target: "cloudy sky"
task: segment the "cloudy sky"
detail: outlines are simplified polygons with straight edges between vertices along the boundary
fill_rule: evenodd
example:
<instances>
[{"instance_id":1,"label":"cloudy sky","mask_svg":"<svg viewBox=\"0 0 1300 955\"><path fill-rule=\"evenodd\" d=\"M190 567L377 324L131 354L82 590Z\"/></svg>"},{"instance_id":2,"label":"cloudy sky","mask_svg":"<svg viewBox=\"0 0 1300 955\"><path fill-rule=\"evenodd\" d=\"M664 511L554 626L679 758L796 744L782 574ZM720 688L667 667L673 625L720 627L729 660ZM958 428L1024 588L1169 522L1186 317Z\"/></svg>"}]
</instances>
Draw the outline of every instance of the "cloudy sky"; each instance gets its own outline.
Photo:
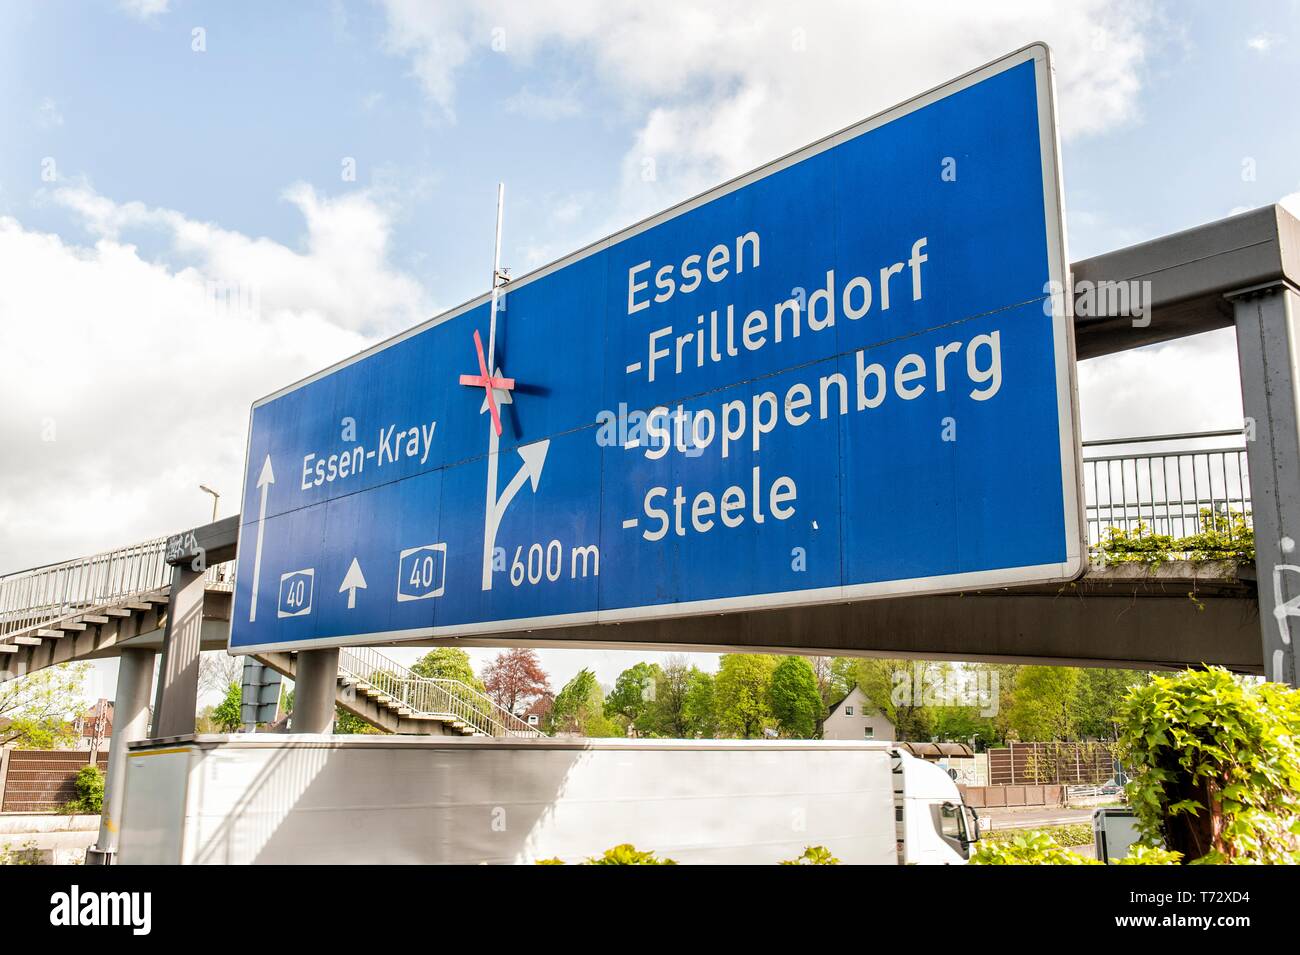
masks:
<instances>
[{"instance_id":1,"label":"cloudy sky","mask_svg":"<svg viewBox=\"0 0 1300 955\"><path fill-rule=\"evenodd\" d=\"M519 273L1035 39L1056 50L1071 259L1078 259L1282 199L1300 189L1300 131L1290 99L1300 63L1300 6L1293 2L1163 4L1147 0L880 3L857 0L628 3L606 0L270 4L137 0L53 4L12 0L0 6L0 349L0 572L55 561L175 531L208 519L211 503L199 483L222 490L224 515L235 509L251 401L487 288L496 182L508 183L503 261ZM1232 336L1220 333L1082 364L1084 438L1239 426L1241 413ZM557 679L593 663L606 683L631 659L621 654L547 653Z\"/></svg>"}]
</instances>

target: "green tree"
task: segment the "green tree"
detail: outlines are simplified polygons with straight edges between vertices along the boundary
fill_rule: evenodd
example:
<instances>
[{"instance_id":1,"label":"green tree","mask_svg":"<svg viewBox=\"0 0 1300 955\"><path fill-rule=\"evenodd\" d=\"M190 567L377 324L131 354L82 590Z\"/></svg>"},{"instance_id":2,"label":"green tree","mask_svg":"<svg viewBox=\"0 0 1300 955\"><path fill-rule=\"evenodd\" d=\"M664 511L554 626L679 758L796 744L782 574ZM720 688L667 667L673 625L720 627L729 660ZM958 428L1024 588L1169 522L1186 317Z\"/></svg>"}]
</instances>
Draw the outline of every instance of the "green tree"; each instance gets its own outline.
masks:
<instances>
[{"instance_id":1,"label":"green tree","mask_svg":"<svg viewBox=\"0 0 1300 955\"><path fill-rule=\"evenodd\" d=\"M931 736L940 741L953 741L964 742L974 739L977 744L990 745L998 741L999 736L992 719L982 716L978 707L961 705L927 708Z\"/></svg>"},{"instance_id":2,"label":"green tree","mask_svg":"<svg viewBox=\"0 0 1300 955\"><path fill-rule=\"evenodd\" d=\"M786 737L806 739L816 736L822 709L822 698L819 692L813 667L806 658L799 656L784 656L772 671L770 688L771 710Z\"/></svg>"},{"instance_id":3,"label":"green tree","mask_svg":"<svg viewBox=\"0 0 1300 955\"><path fill-rule=\"evenodd\" d=\"M828 708L844 699L857 683L857 667L860 658L844 657L832 657L822 658L814 662L814 668L818 673L819 688L822 693L824 702ZM825 660L824 675L822 668L818 664L821 660Z\"/></svg>"},{"instance_id":4,"label":"green tree","mask_svg":"<svg viewBox=\"0 0 1300 955\"><path fill-rule=\"evenodd\" d=\"M1052 666L1024 666L1019 670L1013 692L1009 720L1012 727L1023 741L1045 741L1074 739L1078 735L1077 697L1081 672L1076 668Z\"/></svg>"},{"instance_id":5,"label":"green tree","mask_svg":"<svg viewBox=\"0 0 1300 955\"><path fill-rule=\"evenodd\" d=\"M411 672L417 676L428 679L456 681L460 686L442 684L443 688L461 701L463 705L483 716L490 715L491 706L488 700L486 686L475 674L468 654L458 647L438 647L425 654L411 666ZM367 732L361 728L354 732Z\"/></svg>"},{"instance_id":6,"label":"green tree","mask_svg":"<svg viewBox=\"0 0 1300 955\"><path fill-rule=\"evenodd\" d=\"M937 665L929 662L919 662L897 659L863 658L855 661L855 681L873 707L887 717L895 726L895 739L921 741L930 740L930 715L923 703L924 684Z\"/></svg>"},{"instance_id":7,"label":"green tree","mask_svg":"<svg viewBox=\"0 0 1300 955\"><path fill-rule=\"evenodd\" d=\"M604 702L604 715L610 718L619 716L635 726L649 713L657 696L658 682L663 673L657 664L638 662L621 673Z\"/></svg>"},{"instance_id":8,"label":"green tree","mask_svg":"<svg viewBox=\"0 0 1300 955\"><path fill-rule=\"evenodd\" d=\"M1088 668L1081 671L1076 693L1075 708L1077 730L1080 735L1097 739L1114 740L1117 735L1117 721L1120 707L1130 688L1143 683L1149 679L1149 674L1139 671L1099 668Z\"/></svg>"},{"instance_id":9,"label":"green tree","mask_svg":"<svg viewBox=\"0 0 1300 955\"><path fill-rule=\"evenodd\" d=\"M59 666L45 668L0 685L0 745L10 745L26 749L51 749L71 745L75 740L75 729L66 717L84 709L87 704L84 694L84 681L90 669L90 663L70 663Z\"/></svg>"},{"instance_id":10,"label":"green tree","mask_svg":"<svg viewBox=\"0 0 1300 955\"><path fill-rule=\"evenodd\" d=\"M615 724L604 716L604 695L594 673L585 667L569 681L556 697L547 720L547 733L575 733L587 737L606 737L622 735Z\"/></svg>"},{"instance_id":11,"label":"green tree","mask_svg":"<svg viewBox=\"0 0 1300 955\"><path fill-rule=\"evenodd\" d=\"M689 665L684 657L675 655L666 659L656 673L653 700L637 723L637 730L641 735L675 738L688 738L693 735L686 707L692 674L699 671Z\"/></svg>"},{"instance_id":12,"label":"green tree","mask_svg":"<svg viewBox=\"0 0 1300 955\"><path fill-rule=\"evenodd\" d=\"M229 733L236 732L242 724L242 690L239 682L231 682L223 699L213 710L210 717L213 722L222 732Z\"/></svg>"},{"instance_id":13,"label":"green tree","mask_svg":"<svg viewBox=\"0 0 1300 955\"><path fill-rule=\"evenodd\" d=\"M682 736L686 738L714 738L717 734L717 713L715 695L715 686L716 680L713 674L692 667L689 674L682 707L682 719L685 730Z\"/></svg>"},{"instance_id":14,"label":"green tree","mask_svg":"<svg viewBox=\"0 0 1300 955\"><path fill-rule=\"evenodd\" d=\"M777 662L775 656L763 654L725 654L722 658L720 668L715 680L715 702L718 729L727 735L743 738L754 738L762 735L763 728L774 721L770 703L771 678Z\"/></svg>"},{"instance_id":15,"label":"green tree","mask_svg":"<svg viewBox=\"0 0 1300 955\"><path fill-rule=\"evenodd\" d=\"M483 683L475 674L468 654L462 649L455 647L438 647L423 655L412 665L411 670L415 675L428 679L447 679L459 681L482 693L487 693Z\"/></svg>"},{"instance_id":16,"label":"green tree","mask_svg":"<svg viewBox=\"0 0 1300 955\"><path fill-rule=\"evenodd\" d=\"M993 711L989 718L990 726L993 736L986 742L1002 744L1006 742L1007 735L1011 727L1010 720L1015 685L1022 666L1017 664L976 664L977 669L983 672L989 689L994 696L989 702Z\"/></svg>"}]
</instances>

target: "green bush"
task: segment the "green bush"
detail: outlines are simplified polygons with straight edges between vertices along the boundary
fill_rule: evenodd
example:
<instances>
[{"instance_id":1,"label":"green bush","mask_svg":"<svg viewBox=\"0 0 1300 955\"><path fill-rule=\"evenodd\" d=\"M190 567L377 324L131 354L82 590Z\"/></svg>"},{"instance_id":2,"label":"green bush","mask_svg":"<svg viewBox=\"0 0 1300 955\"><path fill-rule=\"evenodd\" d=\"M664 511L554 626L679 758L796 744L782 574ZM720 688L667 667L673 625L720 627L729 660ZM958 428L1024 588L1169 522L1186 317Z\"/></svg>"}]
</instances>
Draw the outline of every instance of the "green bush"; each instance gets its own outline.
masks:
<instances>
[{"instance_id":1,"label":"green bush","mask_svg":"<svg viewBox=\"0 0 1300 955\"><path fill-rule=\"evenodd\" d=\"M971 856L970 863L976 865L1083 865L1100 864L1096 861L1062 847L1047 832L1036 830L1019 831L1010 839L1001 841L981 839L978 850Z\"/></svg>"},{"instance_id":2,"label":"green bush","mask_svg":"<svg viewBox=\"0 0 1300 955\"><path fill-rule=\"evenodd\" d=\"M1173 536L1151 533L1145 522L1139 522L1133 530L1116 527L1107 528L1102 542L1096 546L1097 553L1107 562L1134 562L1154 564L1170 560L1177 549Z\"/></svg>"},{"instance_id":3,"label":"green bush","mask_svg":"<svg viewBox=\"0 0 1300 955\"><path fill-rule=\"evenodd\" d=\"M586 863L590 865L676 865L676 861L669 859L657 859L654 852L644 852L637 850L630 844L622 844L604 852L604 856L589 858Z\"/></svg>"},{"instance_id":4,"label":"green bush","mask_svg":"<svg viewBox=\"0 0 1300 955\"><path fill-rule=\"evenodd\" d=\"M1144 844L1165 846L1193 862L1300 863L1300 691L1275 683L1254 684L1218 668L1154 677L1149 684L1131 689L1120 709L1118 752L1133 774L1127 790Z\"/></svg>"},{"instance_id":5,"label":"green bush","mask_svg":"<svg viewBox=\"0 0 1300 955\"><path fill-rule=\"evenodd\" d=\"M1036 830L1014 829L994 830L981 834L981 843L990 842L1004 842L1013 841L1017 836L1029 831L1035 831L1049 836L1058 846L1065 847L1091 844L1093 840L1093 832L1090 823L1077 824L1048 827Z\"/></svg>"},{"instance_id":6,"label":"green bush","mask_svg":"<svg viewBox=\"0 0 1300 955\"><path fill-rule=\"evenodd\" d=\"M1180 865L1183 857L1181 853L1168 850L1164 848L1135 843L1130 848L1130 854L1123 859L1116 861L1116 865Z\"/></svg>"},{"instance_id":7,"label":"green bush","mask_svg":"<svg viewBox=\"0 0 1300 955\"><path fill-rule=\"evenodd\" d=\"M582 864L587 865L677 865L674 860L656 858L655 853L639 851L632 844L621 844L606 851L602 856L589 858ZM556 857L535 861L536 865L565 865L564 861Z\"/></svg>"},{"instance_id":8,"label":"green bush","mask_svg":"<svg viewBox=\"0 0 1300 955\"><path fill-rule=\"evenodd\" d=\"M34 841L28 841L20 847L0 847L0 866L17 865L41 865L40 853Z\"/></svg>"},{"instance_id":9,"label":"green bush","mask_svg":"<svg viewBox=\"0 0 1300 955\"><path fill-rule=\"evenodd\" d=\"M824 846L810 846L805 848L803 854L793 859L781 861L780 865L840 865L840 860L832 855L830 851Z\"/></svg>"},{"instance_id":10,"label":"green bush","mask_svg":"<svg viewBox=\"0 0 1300 955\"><path fill-rule=\"evenodd\" d=\"M1254 538L1248 512L1232 511L1228 514L1216 513L1207 507L1199 510L1200 533L1177 538L1170 535L1153 533L1145 522L1139 522L1132 530L1116 527L1107 528L1103 541L1094 548L1098 556L1106 562L1134 562L1154 564L1182 558L1193 561L1224 561L1251 564L1256 560Z\"/></svg>"},{"instance_id":11,"label":"green bush","mask_svg":"<svg viewBox=\"0 0 1300 955\"><path fill-rule=\"evenodd\" d=\"M64 805L60 811L69 814L98 814L102 812L104 791L104 775L98 767L92 764L88 764L79 769L74 779L75 798Z\"/></svg>"}]
</instances>

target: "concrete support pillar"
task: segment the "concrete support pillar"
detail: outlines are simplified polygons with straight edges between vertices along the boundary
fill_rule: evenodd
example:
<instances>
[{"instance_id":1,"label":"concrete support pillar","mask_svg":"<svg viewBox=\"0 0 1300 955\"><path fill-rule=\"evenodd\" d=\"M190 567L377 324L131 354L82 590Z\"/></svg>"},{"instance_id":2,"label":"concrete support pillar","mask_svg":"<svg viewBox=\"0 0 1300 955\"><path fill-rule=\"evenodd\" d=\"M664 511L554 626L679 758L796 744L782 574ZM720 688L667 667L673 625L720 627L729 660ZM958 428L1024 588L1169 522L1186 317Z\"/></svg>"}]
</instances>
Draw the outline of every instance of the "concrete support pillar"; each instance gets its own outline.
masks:
<instances>
[{"instance_id":1,"label":"concrete support pillar","mask_svg":"<svg viewBox=\"0 0 1300 955\"><path fill-rule=\"evenodd\" d=\"M291 722L291 732L325 734L331 731L334 719L339 656L339 648L329 648L304 651L297 653L294 689L294 706Z\"/></svg>"},{"instance_id":2,"label":"concrete support pillar","mask_svg":"<svg viewBox=\"0 0 1300 955\"><path fill-rule=\"evenodd\" d=\"M173 567L169 606L155 704L152 738L160 738L194 734L198 689L198 674L205 591L205 572L193 570L188 564Z\"/></svg>"},{"instance_id":3,"label":"concrete support pillar","mask_svg":"<svg viewBox=\"0 0 1300 955\"><path fill-rule=\"evenodd\" d=\"M156 652L151 649L124 649L119 656L119 669L114 700L113 724L108 759L100 829L96 844L87 851L86 864L111 864L118 845L118 824L122 816L128 743L147 737L149 706Z\"/></svg>"},{"instance_id":4,"label":"concrete support pillar","mask_svg":"<svg viewBox=\"0 0 1300 955\"><path fill-rule=\"evenodd\" d=\"M1255 536L1260 620L1262 630L1264 670L1268 679L1297 686L1294 636L1300 633L1300 525L1300 325L1300 301L1293 286L1281 281L1228 296L1234 309L1245 416L1252 513Z\"/></svg>"}]
</instances>

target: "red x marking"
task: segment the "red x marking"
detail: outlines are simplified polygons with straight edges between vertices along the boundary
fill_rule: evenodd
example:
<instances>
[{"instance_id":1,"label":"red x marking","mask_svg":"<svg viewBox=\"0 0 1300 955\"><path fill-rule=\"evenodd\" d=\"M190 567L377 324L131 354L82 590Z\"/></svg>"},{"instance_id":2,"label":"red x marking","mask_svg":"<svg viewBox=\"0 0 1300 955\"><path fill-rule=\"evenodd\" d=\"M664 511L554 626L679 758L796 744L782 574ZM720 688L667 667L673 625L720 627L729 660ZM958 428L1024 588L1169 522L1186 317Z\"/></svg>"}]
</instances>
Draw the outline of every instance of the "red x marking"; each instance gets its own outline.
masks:
<instances>
[{"instance_id":1,"label":"red x marking","mask_svg":"<svg viewBox=\"0 0 1300 955\"><path fill-rule=\"evenodd\" d=\"M489 373L479 331L475 329L474 336L480 375L461 374L459 381L463 385L484 388L495 431L498 437L502 435L502 425L493 389L512 391L516 385L514 379L505 377L494 377Z\"/></svg>"}]
</instances>

